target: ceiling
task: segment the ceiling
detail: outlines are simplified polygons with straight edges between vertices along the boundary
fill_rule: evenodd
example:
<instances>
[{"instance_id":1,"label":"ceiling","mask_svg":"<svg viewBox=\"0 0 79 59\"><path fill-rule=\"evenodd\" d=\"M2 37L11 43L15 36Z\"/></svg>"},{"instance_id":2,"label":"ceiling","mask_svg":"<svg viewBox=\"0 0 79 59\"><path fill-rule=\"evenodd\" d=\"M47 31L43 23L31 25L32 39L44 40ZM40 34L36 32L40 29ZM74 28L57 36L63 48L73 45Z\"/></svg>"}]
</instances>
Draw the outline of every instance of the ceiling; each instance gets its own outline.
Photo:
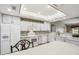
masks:
<instances>
[{"instance_id":1,"label":"ceiling","mask_svg":"<svg viewBox=\"0 0 79 59\"><path fill-rule=\"evenodd\" d=\"M21 14L29 15L42 18L49 21L53 21L53 19L59 18L65 16L65 14L54 8L47 4L23 4L25 5L21 5L20 15Z\"/></svg>"},{"instance_id":2,"label":"ceiling","mask_svg":"<svg viewBox=\"0 0 79 59\"><path fill-rule=\"evenodd\" d=\"M61 11L67 15L67 18L79 17L79 4L53 4L51 5Z\"/></svg>"},{"instance_id":3,"label":"ceiling","mask_svg":"<svg viewBox=\"0 0 79 59\"><path fill-rule=\"evenodd\" d=\"M40 20L49 21L53 22L62 20L70 18L79 17L79 4L0 4L0 12L7 14L15 15L19 15L26 18L29 18L38 20L39 19Z\"/></svg>"},{"instance_id":4,"label":"ceiling","mask_svg":"<svg viewBox=\"0 0 79 59\"><path fill-rule=\"evenodd\" d=\"M45 16L49 16L53 14L57 13L57 10L48 5L44 4L25 4L27 5L22 5L22 9L20 10L25 11L31 12Z\"/></svg>"},{"instance_id":5,"label":"ceiling","mask_svg":"<svg viewBox=\"0 0 79 59\"><path fill-rule=\"evenodd\" d=\"M0 12L7 14L9 14L18 15L19 13L20 5L18 4L0 4Z\"/></svg>"},{"instance_id":6,"label":"ceiling","mask_svg":"<svg viewBox=\"0 0 79 59\"><path fill-rule=\"evenodd\" d=\"M62 20L57 18L62 18L67 15L64 14L64 13L54 8L48 4L20 4L22 5L18 4L0 4L0 12L7 13L8 14L19 15L23 17L35 19L39 20L37 19L41 20L48 21L54 22L52 21L57 21Z\"/></svg>"}]
</instances>

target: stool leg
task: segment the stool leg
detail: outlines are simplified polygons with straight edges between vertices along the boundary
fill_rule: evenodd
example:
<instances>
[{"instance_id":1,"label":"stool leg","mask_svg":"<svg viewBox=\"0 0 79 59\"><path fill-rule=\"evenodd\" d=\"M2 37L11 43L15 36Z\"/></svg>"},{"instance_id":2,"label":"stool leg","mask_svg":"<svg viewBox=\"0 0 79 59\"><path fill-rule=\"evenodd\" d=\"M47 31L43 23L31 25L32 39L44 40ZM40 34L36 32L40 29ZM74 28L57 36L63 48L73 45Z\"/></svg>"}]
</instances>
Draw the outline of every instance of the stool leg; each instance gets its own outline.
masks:
<instances>
[{"instance_id":1,"label":"stool leg","mask_svg":"<svg viewBox=\"0 0 79 59\"><path fill-rule=\"evenodd\" d=\"M32 47L34 47L34 43L32 41Z\"/></svg>"},{"instance_id":2,"label":"stool leg","mask_svg":"<svg viewBox=\"0 0 79 59\"><path fill-rule=\"evenodd\" d=\"M13 48L14 47L10 46L11 50L11 53L13 53Z\"/></svg>"}]
</instances>

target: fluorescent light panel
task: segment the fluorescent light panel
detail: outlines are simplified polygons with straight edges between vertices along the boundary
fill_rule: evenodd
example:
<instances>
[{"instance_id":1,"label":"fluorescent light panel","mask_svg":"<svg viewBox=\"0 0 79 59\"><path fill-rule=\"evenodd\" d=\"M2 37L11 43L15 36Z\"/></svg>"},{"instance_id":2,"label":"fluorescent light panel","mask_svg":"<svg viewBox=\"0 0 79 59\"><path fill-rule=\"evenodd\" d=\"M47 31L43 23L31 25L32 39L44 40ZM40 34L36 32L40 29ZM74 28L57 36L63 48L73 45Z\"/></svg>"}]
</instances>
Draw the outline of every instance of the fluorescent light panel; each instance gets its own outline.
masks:
<instances>
[{"instance_id":1,"label":"fluorescent light panel","mask_svg":"<svg viewBox=\"0 0 79 59\"><path fill-rule=\"evenodd\" d=\"M65 14L59 11L53 15L46 16L42 15L42 12L36 12L38 13L30 12L29 13L28 8L23 8L22 6L23 10L22 9L21 14L30 15L35 16L33 17L38 17L43 18L50 21L51 19L53 22L53 19L60 18L66 16ZM50 8L52 6L47 5L47 8Z\"/></svg>"}]
</instances>

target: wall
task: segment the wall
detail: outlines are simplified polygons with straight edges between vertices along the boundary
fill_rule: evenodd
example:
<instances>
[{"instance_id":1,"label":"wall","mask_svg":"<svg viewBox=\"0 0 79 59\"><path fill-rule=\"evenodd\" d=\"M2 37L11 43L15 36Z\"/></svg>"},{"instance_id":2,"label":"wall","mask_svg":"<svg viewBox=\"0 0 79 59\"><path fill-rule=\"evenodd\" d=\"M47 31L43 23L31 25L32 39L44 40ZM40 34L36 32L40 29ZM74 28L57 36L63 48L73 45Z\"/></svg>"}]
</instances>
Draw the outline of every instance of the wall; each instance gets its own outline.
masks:
<instances>
[{"instance_id":1,"label":"wall","mask_svg":"<svg viewBox=\"0 0 79 59\"><path fill-rule=\"evenodd\" d=\"M76 17L71 19L67 19L63 21L62 22L62 23L67 24L72 24L79 23L79 17Z\"/></svg>"},{"instance_id":2,"label":"wall","mask_svg":"<svg viewBox=\"0 0 79 59\"><path fill-rule=\"evenodd\" d=\"M64 32L62 31L66 32L66 28L65 24L72 24L79 23L79 17L75 17L77 18L67 19L62 21L51 23L54 24L56 28L56 33L57 31Z\"/></svg>"},{"instance_id":3,"label":"wall","mask_svg":"<svg viewBox=\"0 0 79 59\"><path fill-rule=\"evenodd\" d=\"M65 24L61 22L56 22L52 24L54 24L55 25L56 31L57 32L61 31L59 32L65 32Z\"/></svg>"}]
</instances>

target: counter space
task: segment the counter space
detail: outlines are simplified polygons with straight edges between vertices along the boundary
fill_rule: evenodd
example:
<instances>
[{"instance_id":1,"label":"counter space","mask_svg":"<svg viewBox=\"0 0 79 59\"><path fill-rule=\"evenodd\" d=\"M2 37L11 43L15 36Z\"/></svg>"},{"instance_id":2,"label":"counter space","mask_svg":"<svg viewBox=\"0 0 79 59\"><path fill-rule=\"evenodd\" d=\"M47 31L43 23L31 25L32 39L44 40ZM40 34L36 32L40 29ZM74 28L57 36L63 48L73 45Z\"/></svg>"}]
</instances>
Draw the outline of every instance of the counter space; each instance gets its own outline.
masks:
<instances>
[{"instance_id":1,"label":"counter space","mask_svg":"<svg viewBox=\"0 0 79 59\"><path fill-rule=\"evenodd\" d=\"M56 40L57 40L70 43L74 44L78 46L79 46L79 38L71 37L65 37L59 36L61 37L57 37Z\"/></svg>"},{"instance_id":2,"label":"counter space","mask_svg":"<svg viewBox=\"0 0 79 59\"><path fill-rule=\"evenodd\" d=\"M62 40L68 40L79 41L79 38L75 37L60 37L65 39Z\"/></svg>"}]
</instances>

